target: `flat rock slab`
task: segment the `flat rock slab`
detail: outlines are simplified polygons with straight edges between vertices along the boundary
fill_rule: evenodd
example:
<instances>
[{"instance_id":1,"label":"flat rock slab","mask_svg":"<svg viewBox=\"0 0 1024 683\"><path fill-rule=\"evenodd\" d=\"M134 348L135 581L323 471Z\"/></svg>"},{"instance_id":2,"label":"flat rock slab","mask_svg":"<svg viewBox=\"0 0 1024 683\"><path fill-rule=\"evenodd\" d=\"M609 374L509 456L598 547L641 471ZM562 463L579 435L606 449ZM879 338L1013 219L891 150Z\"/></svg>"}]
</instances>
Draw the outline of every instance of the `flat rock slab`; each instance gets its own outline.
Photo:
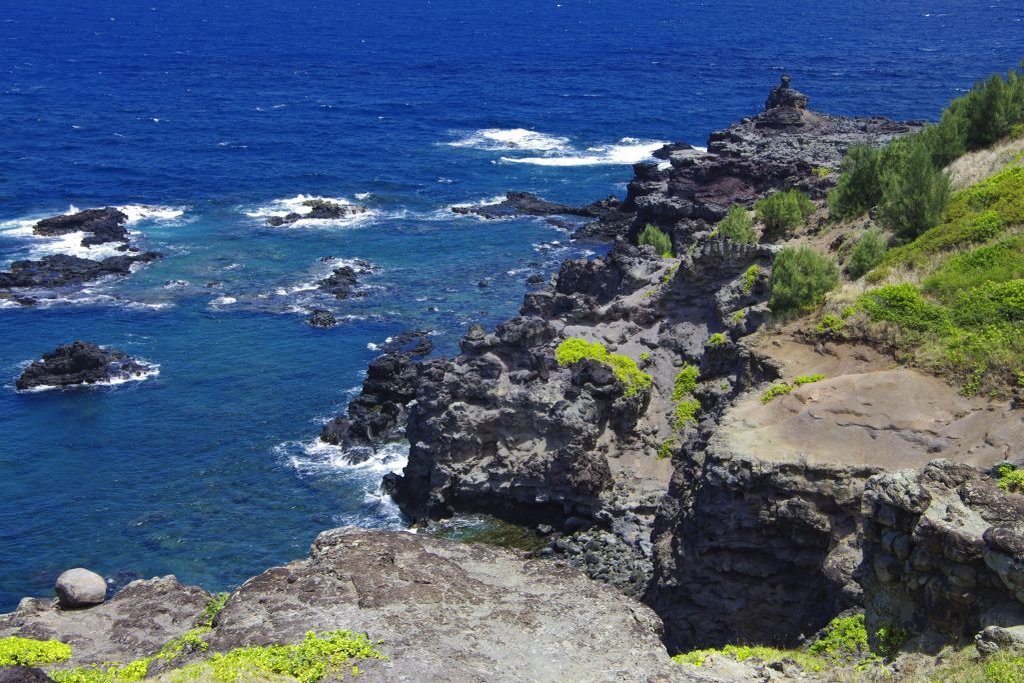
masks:
<instances>
[{"instance_id":1,"label":"flat rock slab","mask_svg":"<svg viewBox=\"0 0 1024 683\"><path fill-rule=\"evenodd\" d=\"M940 379L907 368L885 369L881 357L849 347L829 349L830 353L815 353L812 347L787 342L759 350L785 365L783 381L792 381L796 375L825 374L827 379L795 388L792 393L762 404L759 392L751 392L726 413L713 440L727 451L777 462L831 463L894 469L920 467L939 457L986 467L1014 455L1016 446L1024 441L1024 411L1010 409L1009 405L964 397Z\"/></svg>"},{"instance_id":2,"label":"flat rock slab","mask_svg":"<svg viewBox=\"0 0 1024 683\"><path fill-rule=\"evenodd\" d=\"M316 540L309 559L274 568L246 582L228 602L209 641L211 650L224 651L238 646L298 642L308 630L352 629L384 641L380 648L390 661L359 663L367 681L697 681L723 680L698 669L672 664L660 640L661 623L651 610L557 562L527 559L519 553L490 546L457 543L400 532L337 529L322 533Z\"/></svg>"},{"instance_id":3,"label":"flat rock slab","mask_svg":"<svg viewBox=\"0 0 1024 683\"><path fill-rule=\"evenodd\" d=\"M25 598L15 612L0 615L0 637L13 636L40 639L57 639L73 647L73 658L61 666L76 666L107 661L129 661L153 654L168 641L179 636L192 627L211 596L201 588L181 585L174 576L133 581L112 599L100 605L88 609L60 610L50 600Z\"/></svg>"}]
</instances>

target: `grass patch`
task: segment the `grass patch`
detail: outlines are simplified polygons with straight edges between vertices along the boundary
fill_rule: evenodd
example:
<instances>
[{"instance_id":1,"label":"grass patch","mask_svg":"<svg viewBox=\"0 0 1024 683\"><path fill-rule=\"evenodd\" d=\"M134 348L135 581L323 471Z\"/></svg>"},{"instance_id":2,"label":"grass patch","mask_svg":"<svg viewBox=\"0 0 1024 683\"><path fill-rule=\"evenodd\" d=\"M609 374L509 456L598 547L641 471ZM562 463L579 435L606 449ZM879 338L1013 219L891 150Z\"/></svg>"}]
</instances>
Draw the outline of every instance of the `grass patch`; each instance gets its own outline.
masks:
<instances>
[{"instance_id":1,"label":"grass patch","mask_svg":"<svg viewBox=\"0 0 1024 683\"><path fill-rule=\"evenodd\" d=\"M827 668L826 662L820 658L796 649L780 649L764 646L730 645L718 649L713 648L697 650L676 655L671 659L677 664L686 664L701 667L711 655L720 655L730 657L738 661L756 660L769 664L787 659L793 659L804 671L813 672L821 672Z\"/></svg>"},{"instance_id":2,"label":"grass patch","mask_svg":"<svg viewBox=\"0 0 1024 683\"><path fill-rule=\"evenodd\" d=\"M707 346L713 348L724 346L728 342L728 338L724 332L717 332L710 335L706 343Z\"/></svg>"},{"instance_id":3,"label":"grass patch","mask_svg":"<svg viewBox=\"0 0 1024 683\"><path fill-rule=\"evenodd\" d=\"M621 354L611 354L604 345L598 342L588 342L583 339L573 337L561 342L556 350L556 360L560 366L567 366L572 365L584 359L589 359L604 363L611 367L615 375L625 386L624 396L628 397L633 396L642 391L650 390L652 383L652 376L640 370L634 360Z\"/></svg>"},{"instance_id":4,"label":"grass patch","mask_svg":"<svg viewBox=\"0 0 1024 683\"><path fill-rule=\"evenodd\" d=\"M760 268L756 263L744 271L743 276L743 283L742 288L744 293L750 293L753 289L761 272Z\"/></svg>"},{"instance_id":5,"label":"grass patch","mask_svg":"<svg viewBox=\"0 0 1024 683\"><path fill-rule=\"evenodd\" d=\"M676 442L674 438L668 438L661 443L657 451L657 459L667 459L671 457L672 452L676 446Z\"/></svg>"},{"instance_id":6,"label":"grass patch","mask_svg":"<svg viewBox=\"0 0 1024 683\"><path fill-rule=\"evenodd\" d=\"M794 387L787 383L782 383L778 384L775 384L762 394L761 399L761 403L768 403L778 397L790 394Z\"/></svg>"},{"instance_id":7,"label":"grass patch","mask_svg":"<svg viewBox=\"0 0 1024 683\"><path fill-rule=\"evenodd\" d=\"M846 326L846 322L839 316L832 314L825 314L815 327L815 331L820 335L831 336L841 336Z\"/></svg>"},{"instance_id":8,"label":"grass patch","mask_svg":"<svg viewBox=\"0 0 1024 683\"><path fill-rule=\"evenodd\" d=\"M695 398L691 398L679 402L674 409L674 421L673 425L675 429L680 430L684 428L687 424L697 422L696 415L702 407L699 400Z\"/></svg>"},{"instance_id":9,"label":"grass patch","mask_svg":"<svg viewBox=\"0 0 1024 683\"><path fill-rule=\"evenodd\" d=\"M37 666L62 662L70 658L72 654L72 647L57 640L41 640L12 636L0 638L0 667L17 666Z\"/></svg>"},{"instance_id":10,"label":"grass patch","mask_svg":"<svg viewBox=\"0 0 1024 683\"><path fill-rule=\"evenodd\" d=\"M804 375L796 377L793 382L794 386L799 386L820 381L826 379L826 376L822 374L814 374L810 375Z\"/></svg>"},{"instance_id":11,"label":"grass patch","mask_svg":"<svg viewBox=\"0 0 1024 683\"><path fill-rule=\"evenodd\" d=\"M697 381L699 377L699 367L693 364L686 364L677 374L675 378L672 398L676 401L682 400L685 396L692 393L696 387Z\"/></svg>"}]
</instances>

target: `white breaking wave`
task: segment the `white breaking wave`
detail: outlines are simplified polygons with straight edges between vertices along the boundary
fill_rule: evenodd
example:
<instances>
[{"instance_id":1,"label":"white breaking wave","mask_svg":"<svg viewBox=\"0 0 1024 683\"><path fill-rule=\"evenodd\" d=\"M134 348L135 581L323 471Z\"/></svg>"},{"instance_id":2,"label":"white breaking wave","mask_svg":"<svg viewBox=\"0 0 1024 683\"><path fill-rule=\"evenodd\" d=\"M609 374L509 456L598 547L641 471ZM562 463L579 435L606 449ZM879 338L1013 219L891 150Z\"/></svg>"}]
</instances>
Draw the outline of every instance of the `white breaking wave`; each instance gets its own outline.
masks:
<instances>
[{"instance_id":1,"label":"white breaking wave","mask_svg":"<svg viewBox=\"0 0 1024 683\"><path fill-rule=\"evenodd\" d=\"M667 143L660 141L641 141L634 138L624 138L615 144L591 147L581 152L573 150L564 155L535 157L512 157L502 156L501 161L505 163L514 163L556 167L566 167L596 165L631 165L651 158L652 153Z\"/></svg>"},{"instance_id":2,"label":"white breaking wave","mask_svg":"<svg viewBox=\"0 0 1024 683\"><path fill-rule=\"evenodd\" d=\"M183 216L188 207L163 206L155 205L142 205L133 204L114 207L128 216L128 225L144 221L153 221L164 222L173 221Z\"/></svg>"},{"instance_id":3,"label":"white breaking wave","mask_svg":"<svg viewBox=\"0 0 1024 683\"><path fill-rule=\"evenodd\" d=\"M121 385L133 382L140 382L158 376L160 372L158 364L149 363L141 359L135 361L146 368L141 372L133 373L126 377L118 377L105 381L99 382L78 384L66 386L45 385L22 390L17 390L21 393L37 393L54 390L88 388L99 387L109 387Z\"/></svg>"},{"instance_id":4,"label":"white breaking wave","mask_svg":"<svg viewBox=\"0 0 1024 683\"><path fill-rule=\"evenodd\" d=\"M355 204L346 198L299 194L293 197L273 200L269 203L244 212L249 218L265 219L273 217L284 217L292 213L302 215L309 214L313 209L304 203L314 200L326 201L345 206L351 206ZM341 225L349 226L368 222L377 218L377 211L370 209L339 219L300 219L292 223L278 227L283 228L300 227L322 227L326 225L336 226Z\"/></svg>"},{"instance_id":5,"label":"white breaking wave","mask_svg":"<svg viewBox=\"0 0 1024 683\"><path fill-rule=\"evenodd\" d=\"M550 135L522 128L508 129L490 128L476 131L461 139L446 143L451 147L472 148L490 151L506 151L512 149L540 152L561 152L569 149L569 138Z\"/></svg>"}]
</instances>

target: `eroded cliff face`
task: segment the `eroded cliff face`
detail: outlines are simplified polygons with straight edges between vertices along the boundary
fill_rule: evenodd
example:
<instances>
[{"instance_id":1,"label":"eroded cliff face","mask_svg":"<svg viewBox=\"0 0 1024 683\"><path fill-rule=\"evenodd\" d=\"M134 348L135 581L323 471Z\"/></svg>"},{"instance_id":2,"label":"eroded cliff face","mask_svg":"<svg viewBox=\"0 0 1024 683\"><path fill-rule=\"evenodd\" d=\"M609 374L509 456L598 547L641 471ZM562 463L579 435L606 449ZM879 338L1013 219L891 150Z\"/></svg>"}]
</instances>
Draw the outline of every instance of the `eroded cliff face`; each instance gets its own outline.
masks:
<instances>
[{"instance_id":1,"label":"eroded cliff face","mask_svg":"<svg viewBox=\"0 0 1024 683\"><path fill-rule=\"evenodd\" d=\"M978 648L999 646L1002 634L1007 641L1024 642L1024 496L999 490L990 476L967 464L938 459L919 470L902 470L871 477L862 500L865 522L863 583L867 592L866 619L870 627L897 626L915 633L938 635L938 641L969 639L983 629Z\"/></svg>"}]
</instances>

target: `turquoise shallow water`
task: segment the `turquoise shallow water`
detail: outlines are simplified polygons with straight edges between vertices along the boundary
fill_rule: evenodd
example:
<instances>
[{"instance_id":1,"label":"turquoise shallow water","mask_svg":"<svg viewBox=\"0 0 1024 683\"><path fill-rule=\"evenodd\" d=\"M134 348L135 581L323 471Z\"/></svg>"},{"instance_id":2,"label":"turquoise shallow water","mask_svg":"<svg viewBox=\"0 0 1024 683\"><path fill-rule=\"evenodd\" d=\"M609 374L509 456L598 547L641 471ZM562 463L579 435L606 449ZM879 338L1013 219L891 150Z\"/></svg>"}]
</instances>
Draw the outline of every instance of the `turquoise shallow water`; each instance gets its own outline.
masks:
<instances>
[{"instance_id":1,"label":"turquoise shallow water","mask_svg":"<svg viewBox=\"0 0 1024 683\"><path fill-rule=\"evenodd\" d=\"M624 191L631 167L661 141L680 139L700 145L710 131L757 110L784 68L821 111L927 118L973 80L1017 63L1023 10L1012 2L775 3L771 12L752 2L679 3L535 2L347 3L341 8L312 2L120 3L109 1L84 5L61 2L5 6L0 36L0 265L69 247L25 234L32 219L76 207L143 205L131 226L140 244L167 256L124 281L103 283L32 309L0 307L0 610L11 609L22 595L47 593L57 572L86 564L116 581L170 572L213 589L225 588L272 564L303 556L317 531L339 524L401 527L395 508L375 494L381 474L403 462L400 448L362 467L345 466L341 453L315 445L319 425L346 405L377 345L404 328L431 329L438 353L451 354L469 322L491 326L516 312L530 274L551 275L560 260L600 249L569 243L566 232L537 219L488 222L452 215L447 206L488 200L510 189L530 190L554 200L581 203ZM147 381L86 390L16 394L12 383L26 362L77 337L117 347L159 365L159 375ZM358 220L271 230L264 218L304 193L364 203L371 212ZM361 298L340 302L317 298L307 288L329 270L324 257L370 260L375 272L361 278ZM343 322L333 330L313 330L302 321L313 305L328 305Z\"/></svg>"}]
</instances>

